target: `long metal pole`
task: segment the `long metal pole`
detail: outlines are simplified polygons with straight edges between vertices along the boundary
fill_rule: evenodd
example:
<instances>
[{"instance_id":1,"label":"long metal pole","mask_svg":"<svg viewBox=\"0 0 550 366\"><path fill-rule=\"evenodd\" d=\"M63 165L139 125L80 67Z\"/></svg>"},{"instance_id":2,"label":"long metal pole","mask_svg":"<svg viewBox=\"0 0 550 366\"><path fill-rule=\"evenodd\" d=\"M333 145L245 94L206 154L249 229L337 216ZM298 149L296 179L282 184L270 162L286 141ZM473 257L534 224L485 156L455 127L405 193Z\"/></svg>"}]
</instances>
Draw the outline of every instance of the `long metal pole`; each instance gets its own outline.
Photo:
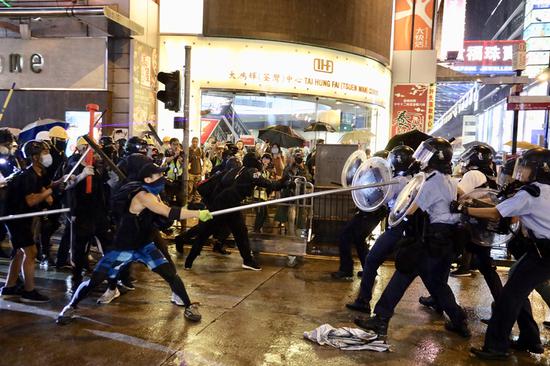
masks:
<instances>
[{"instance_id":1,"label":"long metal pole","mask_svg":"<svg viewBox=\"0 0 550 366\"><path fill-rule=\"evenodd\" d=\"M389 181L391 182L369 184L340 188L324 191L310 193L288 197L249 204L211 212L212 216L217 216L240 211L279 203L283 203L302 199L311 198L332 194L345 192L362 189L381 187L390 185L399 184L399 181Z\"/></svg>"},{"instance_id":2,"label":"long metal pole","mask_svg":"<svg viewBox=\"0 0 550 366\"><path fill-rule=\"evenodd\" d=\"M16 83L14 82L9 90L6 98L0 112L0 122L2 121L4 114L8 106L14 91L14 89L16 85Z\"/></svg>"},{"instance_id":3,"label":"long metal pole","mask_svg":"<svg viewBox=\"0 0 550 366\"><path fill-rule=\"evenodd\" d=\"M182 194L184 206L188 201L188 178L189 180L188 172L189 156L188 158L189 148L189 135L190 113L190 84L191 54L191 46L185 46L185 58L184 81L183 111L184 117L184 122L183 137L182 141L184 158L182 181L183 181L183 196Z\"/></svg>"},{"instance_id":4,"label":"long metal pole","mask_svg":"<svg viewBox=\"0 0 550 366\"><path fill-rule=\"evenodd\" d=\"M515 155L517 151L518 132L519 126L519 110L514 110L513 123L512 144L512 152L511 150L512 155ZM516 74L517 76L521 76L522 71L520 70L516 70ZM513 95L520 95L520 92L515 92L517 93L513 93Z\"/></svg>"},{"instance_id":5,"label":"long metal pole","mask_svg":"<svg viewBox=\"0 0 550 366\"><path fill-rule=\"evenodd\" d=\"M50 215L69 212L71 208L62 208L64 209L59 209L44 211L40 211L31 213L21 214L11 215L0 217L0 222L5 221L17 219L27 218L31 217L40 216Z\"/></svg>"},{"instance_id":6,"label":"long metal pole","mask_svg":"<svg viewBox=\"0 0 550 366\"><path fill-rule=\"evenodd\" d=\"M84 154L83 154L67 175L63 181L65 183L67 182L74 173L79 166L87 156L88 154L92 149L91 147L88 147Z\"/></svg>"}]
</instances>

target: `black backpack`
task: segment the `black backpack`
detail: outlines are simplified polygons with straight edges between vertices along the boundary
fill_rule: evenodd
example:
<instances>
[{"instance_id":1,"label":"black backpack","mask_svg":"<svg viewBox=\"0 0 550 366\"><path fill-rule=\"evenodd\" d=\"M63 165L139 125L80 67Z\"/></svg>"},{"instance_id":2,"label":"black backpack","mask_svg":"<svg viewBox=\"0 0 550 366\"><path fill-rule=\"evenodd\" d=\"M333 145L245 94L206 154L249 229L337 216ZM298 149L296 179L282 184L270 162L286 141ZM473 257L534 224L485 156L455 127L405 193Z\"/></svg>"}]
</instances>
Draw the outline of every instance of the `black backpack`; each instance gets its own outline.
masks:
<instances>
[{"instance_id":1,"label":"black backpack","mask_svg":"<svg viewBox=\"0 0 550 366\"><path fill-rule=\"evenodd\" d=\"M111 194L111 210L112 214L117 222L122 216L124 214L128 212L131 201L134 196L141 191L144 190L141 182L133 181L123 185Z\"/></svg>"}]
</instances>

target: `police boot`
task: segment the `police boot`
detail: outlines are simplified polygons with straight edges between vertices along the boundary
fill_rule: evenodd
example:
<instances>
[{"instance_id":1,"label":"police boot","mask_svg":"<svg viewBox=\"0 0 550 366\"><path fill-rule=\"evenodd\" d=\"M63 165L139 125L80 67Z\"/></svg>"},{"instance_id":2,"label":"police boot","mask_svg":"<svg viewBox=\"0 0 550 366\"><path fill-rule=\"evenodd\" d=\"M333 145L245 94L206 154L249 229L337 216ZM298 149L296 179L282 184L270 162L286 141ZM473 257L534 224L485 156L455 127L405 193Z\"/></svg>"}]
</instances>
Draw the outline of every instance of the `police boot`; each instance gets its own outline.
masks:
<instances>
[{"instance_id":1,"label":"police boot","mask_svg":"<svg viewBox=\"0 0 550 366\"><path fill-rule=\"evenodd\" d=\"M446 330L456 333L462 337L466 338L470 338L471 337L471 333L468 327L468 325L466 319L465 319L457 323L455 323L450 321L446 322L445 327Z\"/></svg>"},{"instance_id":2,"label":"police boot","mask_svg":"<svg viewBox=\"0 0 550 366\"><path fill-rule=\"evenodd\" d=\"M419 299L419 303L424 306L432 309L438 313L442 315L443 311L432 296L421 296Z\"/></svg>"},{"instance_id":3,"label":"police boot","mask_svg":"<svg viewBox=\"0 0 550 366\"><path fill-rule=\"evenodd\" d=\"M362 312L370 315L371 311L370 303L362 298L357 298L354 302L346 304L347 308L352 310Z\"/></svg>"},{"instance_id":4,"label":"police boot","mask_svg":"<svg viewBox=\"0 0 550 366\"><path fill-rule=\"evenodd\" d=\"M365 318L361 317L356 318L354 321L355 324L364 329L373 331L380 336L387 336L387 332L390 318L381 317L381 316L376 315L374 316Z\"/></svg>"}]
</instances>

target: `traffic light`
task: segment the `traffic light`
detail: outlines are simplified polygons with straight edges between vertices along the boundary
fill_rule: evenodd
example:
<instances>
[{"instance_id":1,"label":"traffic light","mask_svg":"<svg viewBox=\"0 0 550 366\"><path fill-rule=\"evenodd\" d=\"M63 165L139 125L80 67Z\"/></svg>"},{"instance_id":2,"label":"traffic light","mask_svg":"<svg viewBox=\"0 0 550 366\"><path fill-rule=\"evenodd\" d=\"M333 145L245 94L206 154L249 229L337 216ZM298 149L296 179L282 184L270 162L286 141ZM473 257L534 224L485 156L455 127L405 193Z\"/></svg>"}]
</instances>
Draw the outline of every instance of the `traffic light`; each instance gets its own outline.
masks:
<instances>
[{"instance_id":1,"label":"traffic light","mask_svg":"<svg viewBox=\"0 0 550 366\"><path fill-rule=\"evenodd\" d=\"M160 72L158 73L157 78L159 82L165 85L165 90L159 90L157 93L157 99L165 104L165 109L167 109L175 112L179 112L180 108L180 94L181 86L180 71L175 71L170 73Z\"/></svg>"}]
</instances>

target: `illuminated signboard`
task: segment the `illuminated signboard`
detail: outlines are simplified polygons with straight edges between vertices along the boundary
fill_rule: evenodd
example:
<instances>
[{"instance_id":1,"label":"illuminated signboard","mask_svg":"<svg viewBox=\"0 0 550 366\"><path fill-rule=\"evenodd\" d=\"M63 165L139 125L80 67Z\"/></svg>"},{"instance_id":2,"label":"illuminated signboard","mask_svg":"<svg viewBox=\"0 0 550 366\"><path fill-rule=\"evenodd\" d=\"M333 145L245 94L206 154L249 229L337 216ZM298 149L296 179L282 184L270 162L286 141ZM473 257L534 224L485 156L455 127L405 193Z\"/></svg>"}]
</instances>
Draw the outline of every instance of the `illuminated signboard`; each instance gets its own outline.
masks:
<instances>
[{"instance_id":1,"label":"illuminated signboard","mask_svg":"<svg viewBox=\"0 0 550 366\"><path fill-rule=\"evenodd\" d=\"M505 74L513 72L514 44L519 44L525 42L520 40L514 40L510 41L464 41L463 60L452 65L452 69L459 72L470 74Z\"/></svg>"}]
</instances>

